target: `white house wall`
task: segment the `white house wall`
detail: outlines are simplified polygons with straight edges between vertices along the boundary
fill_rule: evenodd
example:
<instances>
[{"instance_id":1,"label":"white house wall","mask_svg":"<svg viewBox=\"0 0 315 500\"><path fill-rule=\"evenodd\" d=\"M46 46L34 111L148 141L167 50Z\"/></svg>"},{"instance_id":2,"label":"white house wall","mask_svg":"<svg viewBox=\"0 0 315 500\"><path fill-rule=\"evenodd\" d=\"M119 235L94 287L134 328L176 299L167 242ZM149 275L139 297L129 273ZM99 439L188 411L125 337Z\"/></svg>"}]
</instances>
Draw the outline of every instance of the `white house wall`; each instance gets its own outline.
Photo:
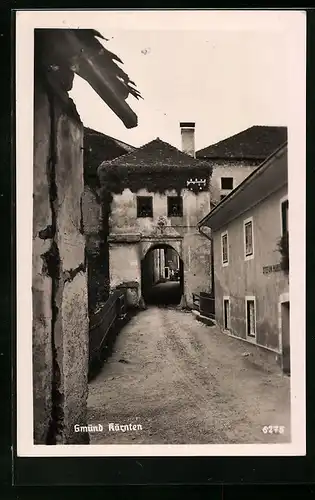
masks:
<instances>
[{"instance_id":1,"label":"white house wall","mask_svg":"<svg viewBox=\"0 0 315 500\"><path fill-rule=\"evenodd\" d=\"M257 168L258 164L248 165L241 162L219 161L221 162L212 162L213 170L211 182L211 203L219 203L221 195L226 195L232 190L221 190L221 177L233 177L233 190L242 182Z\"/></svg>"}]
</instances>

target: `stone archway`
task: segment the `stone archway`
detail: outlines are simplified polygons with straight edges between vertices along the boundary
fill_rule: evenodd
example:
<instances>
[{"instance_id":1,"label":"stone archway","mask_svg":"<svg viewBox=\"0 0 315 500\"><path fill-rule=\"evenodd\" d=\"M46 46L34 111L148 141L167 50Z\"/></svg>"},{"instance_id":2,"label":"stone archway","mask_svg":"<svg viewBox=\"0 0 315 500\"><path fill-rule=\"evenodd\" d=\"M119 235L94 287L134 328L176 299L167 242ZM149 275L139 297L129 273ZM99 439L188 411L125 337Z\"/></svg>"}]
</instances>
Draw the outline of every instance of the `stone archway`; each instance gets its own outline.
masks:
<instances>
[{"instance_id":1,"label":"stone archway","mask_svg":"<svg viewBox=\"0 0 315 500\"><path fill-rule=\"evenodd\" d=\"M163 238L151 238L146 240L142 239L140 246L140 259L142 260L148 252L150 250L158 247L159 246L168 246L173 248L178 254L182 260L182 239L176 238Z\"/></svg>"},{"instance_id":2,"label":"stone archway","mask_svg":"<svg viewBox=\"0 0 315 500\"><path fill-rule=\"evenodd\" d=\"M146 243L143 247L141 262L141 289L142 299L145 304L165 305L177 305L183 302L184 290L184 265L180 254L181 246L179 240L175 246L169 242L164 241L162 242Z\"/></svg>"}]
</instances>

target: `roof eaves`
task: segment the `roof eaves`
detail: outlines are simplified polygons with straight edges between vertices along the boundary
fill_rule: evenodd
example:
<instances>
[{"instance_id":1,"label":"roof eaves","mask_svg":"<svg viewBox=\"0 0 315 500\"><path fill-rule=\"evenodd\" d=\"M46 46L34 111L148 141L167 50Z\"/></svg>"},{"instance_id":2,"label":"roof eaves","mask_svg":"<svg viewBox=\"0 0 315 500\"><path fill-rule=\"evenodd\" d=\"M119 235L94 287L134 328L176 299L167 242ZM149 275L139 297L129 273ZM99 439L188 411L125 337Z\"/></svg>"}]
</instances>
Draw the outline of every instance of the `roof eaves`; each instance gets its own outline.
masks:
<instances>
[{"instance_id":1,"label":"roof eaves","mask_svg":"<svg viewBox=\"0 0 315 500\"><path fill-rule=\"evenodd\" d=\"M138 121L137 116L126 102L127 96L132 95L138 100L141 96L128 76L117 64L116 61L121 62L120 59L105 48L96 37L100 38L102 36L93 30L57 29L35 30L42 31L40 35L45 46L42 50L43 62L46 63L47 55L51 53L51 48L53 45L54 56L56 59L55 64L58 64L57 58L61 64L66 64L71 71L77 74L87 81L102 99L122 121L127 128L132 128L137 126Z\"/></svg>"},{"instance_id":2,"label":"roof eaves","mask_svg":"<svg viewBox=\"0 0 315 500\"><path fill-rule=\"evenodd\" d=\"M242 155L244 156L223 155L205 155L201 155L197 153L196 152L196 157L201 159L204 158L210 161L222 160L231 161L261 161L265 159L265 155L254 155L249 156Z\"/></svg>"},{"instance_id":3,"label":"roof eaves","mask_svg":"<svg viewBox=\"0 0 315 500\"><path fill-rule=\"evenodd\" d=\"M185 157L189 158L192 165L192 167L204 167L208 169L212 168L209 162L199 159L191 157L174 146L166 142L161 140L160 138L155 138L157 139L152 140L138 148L125 154L111 160L107 160L101 163L99 167L100 171L101 170L106 167L116 166L118 167L122 165L127 168L132 168L136 169L138 167L136 165L128 163L128 158L132 157L138 153L141 153L147 147L151 144L162 144L170 149L171 153L173 151L179 153ZM157 168L157 160L154 165L147 165L148 168ZM174 161L174 167L176 167L179 161ZM139 165L139 169L145 170L143 166ZM162 164L163 160L158 163ZM170 167L172 165L167 165Z\"/></svg>"},{"instance_id":4,"label":"roof eaves","mask_svg":"<svg viewBox=\"0 0 315 500\"><path fill-rule=\"evenodd\" d=\"M119 139L113 137L109 135L95 130L88 127L84 127L84 130L86 134L90 135L94 135L106 137L114 141L119 145L120 145L129 149L128 153L131 152L135 151L137 148Z\"/></svg>"}]
</instances>

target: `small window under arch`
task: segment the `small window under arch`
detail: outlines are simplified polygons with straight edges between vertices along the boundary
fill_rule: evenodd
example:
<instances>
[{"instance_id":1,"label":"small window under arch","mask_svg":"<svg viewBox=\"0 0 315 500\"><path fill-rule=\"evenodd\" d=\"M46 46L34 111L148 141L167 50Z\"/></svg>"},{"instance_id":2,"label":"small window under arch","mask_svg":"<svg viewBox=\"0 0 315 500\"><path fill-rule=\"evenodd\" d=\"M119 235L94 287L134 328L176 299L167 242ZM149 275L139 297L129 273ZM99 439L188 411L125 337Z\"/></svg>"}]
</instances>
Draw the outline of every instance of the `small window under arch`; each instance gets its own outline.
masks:
<instances>
[{"instance_id":1,"label":"small window under arch","mask_svg":"<svg viewBox=\"0 0 315 500\"><path fill-rule=\"evenodd\" d=\"M153 200L152 196L137 196L137 217L153 217Z\"/></svg>"},{"instance_id":2,"label":"small window under arch","mask_svg":"<svg viewBox=\"0 0 315 500\"><path fill-rule=\"evenodd\" d=\"M168 204L168 217L182 217L183 215L183 201L182 196L168 196L167 200Z\"/></svg>"}]
</instances>

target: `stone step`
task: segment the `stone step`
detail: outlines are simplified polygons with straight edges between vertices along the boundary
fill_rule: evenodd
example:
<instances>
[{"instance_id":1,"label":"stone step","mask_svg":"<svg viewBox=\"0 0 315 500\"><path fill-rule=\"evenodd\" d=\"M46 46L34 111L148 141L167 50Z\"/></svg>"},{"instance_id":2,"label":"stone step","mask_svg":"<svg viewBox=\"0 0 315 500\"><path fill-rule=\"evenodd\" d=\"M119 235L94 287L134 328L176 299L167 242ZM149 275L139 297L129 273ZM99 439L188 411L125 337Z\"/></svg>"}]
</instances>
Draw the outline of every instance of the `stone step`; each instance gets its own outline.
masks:
<instances>
[{"instance_id":1,"label":"stone step","mask_svg":"<svg viewBox=\"0 0 315 500\"><path fill-rule=\"evenodd\" d=\"M192 313L196 318L196 320L201 322L207 325L208 326L215 326L215 321L212 319L208 317L201 315L199 311L192 309Z\"/></svg>"}]
</instances>

